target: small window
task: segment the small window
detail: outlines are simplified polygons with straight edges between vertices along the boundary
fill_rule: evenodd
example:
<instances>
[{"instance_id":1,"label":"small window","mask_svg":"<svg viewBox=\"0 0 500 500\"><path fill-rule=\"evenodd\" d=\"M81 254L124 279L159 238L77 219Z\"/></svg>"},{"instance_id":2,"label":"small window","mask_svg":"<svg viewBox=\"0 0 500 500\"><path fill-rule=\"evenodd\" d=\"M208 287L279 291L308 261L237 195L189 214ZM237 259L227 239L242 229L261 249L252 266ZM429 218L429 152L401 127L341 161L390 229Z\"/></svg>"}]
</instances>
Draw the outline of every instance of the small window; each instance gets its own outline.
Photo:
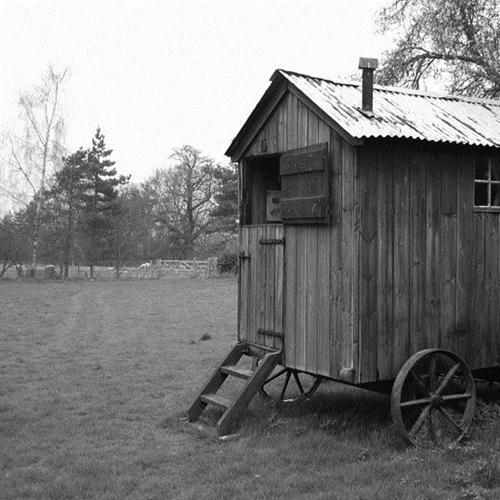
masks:
<instances>
[{"instance_id":1,"label":"small window","mask_svg":"<svg viewBox=\"0 0 500 500\"><path fill-rule=\"evenodd\" d=\"M474 197L474 206L480 208L491 208L500 209L500 165L493 163L488 157L478 157L475 161Z\"/></svg>"}]
</instances>

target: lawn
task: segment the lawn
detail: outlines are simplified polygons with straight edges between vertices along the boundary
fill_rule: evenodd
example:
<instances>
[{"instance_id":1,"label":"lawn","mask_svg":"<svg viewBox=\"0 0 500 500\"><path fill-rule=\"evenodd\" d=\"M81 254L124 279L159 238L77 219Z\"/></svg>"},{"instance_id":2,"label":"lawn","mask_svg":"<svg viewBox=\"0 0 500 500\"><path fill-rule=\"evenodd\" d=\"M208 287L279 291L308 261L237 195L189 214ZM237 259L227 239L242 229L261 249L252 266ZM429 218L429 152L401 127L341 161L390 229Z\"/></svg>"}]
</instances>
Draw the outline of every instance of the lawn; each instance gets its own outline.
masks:
<instances>
[{"instance_id":1,"label":"lawn","mask_svg":"<svg viewBox=\"0 0 500 500\"><path fill-rule=\"evenodd\" d=\"M311 400L292 409L279 409L256 398L245 415L239 440L222 443L179 421L199 388L236 339L236 282L232 279L176 279L163 280L46 282L0 281L0 498L65 499L75 498L118 499L213 499L278 498L334 499L457 498L500 498L500 389L483 389L477 417L468 441L452 449L418 450L406 447L391 428L388 398L356 389L348 389L331 382L325 383Z\"/></svg>"}]
</instances>

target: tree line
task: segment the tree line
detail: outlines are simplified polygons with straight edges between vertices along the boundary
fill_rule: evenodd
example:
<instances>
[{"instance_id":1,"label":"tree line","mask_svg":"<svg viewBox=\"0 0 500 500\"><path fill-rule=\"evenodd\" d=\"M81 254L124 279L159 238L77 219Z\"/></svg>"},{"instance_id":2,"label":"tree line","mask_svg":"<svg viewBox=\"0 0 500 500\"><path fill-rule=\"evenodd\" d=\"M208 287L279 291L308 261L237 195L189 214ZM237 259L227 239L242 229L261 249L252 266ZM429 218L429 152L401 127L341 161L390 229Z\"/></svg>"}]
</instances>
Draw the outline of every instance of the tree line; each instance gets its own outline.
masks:
<instances>
[{"instance_id":1,"label":"tree line","mask_svg":"<svg viewBox=\"0 0 500 500\"><path fill-rule=\"evenodd\" d=\"M0 251L2 259L0 277L10 267L15 267L21 273L23 263L30 263L28 274L34 274L38 262L60 266L61 277L68 277L71 264L90 266L90 278L94 273L94 266L104 262L119 270L125 263L158 259L189 259L222 253L234 247L237 225L237 175L234 167L218 165L195 148L188 145L175 149L171 155L174 165L170 168L159 169L141 184L130 183L130 176L118 175L111 158L112 150L107 148L103 132L98 128L88 149L81 148L62 158L62 165L45 184L51 187L33 197L26 207L5 215L0 221ZM32 262L33 248L36 241L36 261Z\"/></svg>"},{"instance_id":2,"label":"tree line","mask_svg":"<svg viewBox=\"0 0 500 500\"><path fill-rule=\"evenodd\" d=\"M129 178L117 174L102 132L98 128L90 148L64 154L64 117L60 105L60 92L68 71L57 72L50 68L39 85L21 95L19 101L24 129L19 134L7 133L1 135L0 162L0 198L10 200L15 209L0 219L0 277L10 265L21 269L20 263L29 263L34 270L39 262L59 264L65 276L71 262L83 263L92 267L98 262L113 262L117 269L123 262L161 258L188 259L221 253L235 245L237 206L237 175L233 166L222 167L193 147L185 146L175 149L170 156L175 165L169 169L159 169L142 184L131 183ZM500 98L500 0L393 0L378 13L378 24L381 32L393 34L394 46L384 54L380 70L377 74L378 83L423 89L430 83L439 83L442 89L456 94Z\"/></svg>"}]
</instances>

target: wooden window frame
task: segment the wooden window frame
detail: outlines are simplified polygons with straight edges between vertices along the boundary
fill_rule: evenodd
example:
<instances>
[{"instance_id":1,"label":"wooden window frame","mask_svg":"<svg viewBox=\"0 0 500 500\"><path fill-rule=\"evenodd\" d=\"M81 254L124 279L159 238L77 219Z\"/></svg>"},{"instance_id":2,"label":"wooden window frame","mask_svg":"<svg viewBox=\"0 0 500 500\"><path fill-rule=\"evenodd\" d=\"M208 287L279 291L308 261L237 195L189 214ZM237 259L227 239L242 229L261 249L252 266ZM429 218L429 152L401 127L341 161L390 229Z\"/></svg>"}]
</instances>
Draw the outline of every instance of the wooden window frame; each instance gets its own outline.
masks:
<instances>
[{"instance_id":1,"label":"wooden window frame","mask_svg":"<svg viewBox=\"0 0 500 500\"><path fill-rule=\"evenodd\" d=\"M481 212L493 212L500 213L500 205L492 205L492 186L496 185L500 191L500 180L492 180L492 173L493 163L491 157L486 158L483 156L475 158L474 167L474 211ZM476 205L476 187L478 184L487 186L487 205ZM487 165L487 179L482 179L476 178L476 166L478 161L486 159Z\"/></svg>"}]
</instances>

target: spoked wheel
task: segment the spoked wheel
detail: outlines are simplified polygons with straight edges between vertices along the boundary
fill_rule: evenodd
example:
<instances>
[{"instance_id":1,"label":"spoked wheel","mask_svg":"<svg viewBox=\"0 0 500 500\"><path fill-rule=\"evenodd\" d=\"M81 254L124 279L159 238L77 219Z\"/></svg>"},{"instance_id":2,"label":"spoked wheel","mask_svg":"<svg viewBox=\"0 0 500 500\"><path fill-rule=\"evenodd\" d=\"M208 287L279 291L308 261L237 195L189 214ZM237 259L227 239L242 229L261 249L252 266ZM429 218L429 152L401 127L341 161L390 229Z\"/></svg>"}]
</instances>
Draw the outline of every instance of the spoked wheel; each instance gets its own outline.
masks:
<instances>
[{"instance_id":1,"label":"spoked wheel","mask_svg":"<svg viewBox=\"0 0 500 500\"><path fill-rule=\"evenodd\" d=\"M322 380L321 376L312 375L290 368L278 366L260 388L260 394L264 399L287 405L294 404L309 398L313 395L318 388Z\"/></svg>"},{"instance_id":2,"label":"spoked wheel","mask_svg":"<svg viewBox=\"0 0 500 500\"><path fill-rule=\"evenodd\" d=\"M438 349L427 349L417 353L406 361L395 380L391 397L391 411L393 420L398 430L407 442L416 446L447 445L460 441L466 433L471 423L475 408L475 383L469 368L462 359L452 352Z\"/></svg>"}]
</instances>

